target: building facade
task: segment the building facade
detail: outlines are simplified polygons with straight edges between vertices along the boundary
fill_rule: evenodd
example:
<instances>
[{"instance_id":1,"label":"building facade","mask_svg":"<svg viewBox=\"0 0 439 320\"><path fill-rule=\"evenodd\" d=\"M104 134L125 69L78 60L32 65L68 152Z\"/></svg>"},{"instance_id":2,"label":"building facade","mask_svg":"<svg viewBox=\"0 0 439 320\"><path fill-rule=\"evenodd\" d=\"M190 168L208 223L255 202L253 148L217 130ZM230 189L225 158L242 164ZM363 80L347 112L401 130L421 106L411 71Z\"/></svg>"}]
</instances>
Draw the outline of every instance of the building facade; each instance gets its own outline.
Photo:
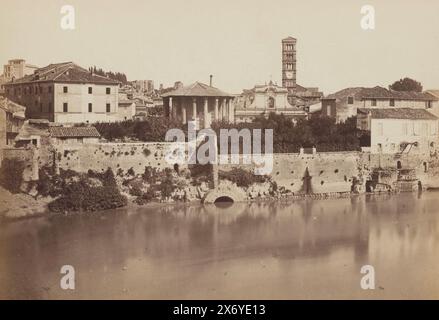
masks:
<instances>
[{"instance_id":1,"label":"building facade","mask_svg":"<svg viewBox=\"0 0 439 320\"><path fill-rule=\"evenodd\" d=\"M335 112L329 116L335 117L337 122L344 122L348 118L357 115L358 108L408 108L434 110L437 106L439 99L428 93L416 92L406 92L389 90L382 87L377 86L372 88L356 87L343 89L322 99L322 114L328 115L324 106L333 105L335 100Z\"/></svg>"},{"instance_id":2,"label":"building facade","mask_svg":"<svg viewBox=\"0 0 439 320\"><path fill-rule=\"evenodd\" d=\"M167 116L173 119L180 121L184 124L191 120L197 122L197 128L210 128L212 121L221 121L234 122L233 96L216 88L199 82L196 82L188 86L179 87L178 89L168 92L162 95L164 108Z\"/></svg>"},{"instance_id":3,"label":"building facade","mask_svg":"<svg viewBox=\"0 0 439 320\"><path fill-rule=\"evenodd\" d=\"M38 69L38 67L34 65L29 64L28 65L24 59L12 59L7 61L9 62L3 66L3 78L5 82L7 82L24 77L24 76L32 74L34 71Z\"/></svg>"},{"instance_id":4,"label":"building facade","mask_svg":"<svg viewBox=\"0 0 439 320\"><path fill-rule=\"evenodd\" d=\"M244 91L240 96L236 98L235 107L235 122L250 122L256 118L262 116L268 117L269 113L283 114L287 117L296 120L300 118L306 118L306 112L290 104L288 100L288 89L280 87L270 81L269 84L255 86L253 89Z\"/></svg>"},{"instance_id":5,"label":"building facade","mask_svg":"<svg viewBox=\"0 0 439 320\"><path fill-rule=\"evenodd\" d=\"M52 122L65 123L110 122L118 120L118 82L103 76L97 75L71 62L51 64L43 68L38 69L32 74L5 84L5 96L12 100L26 107L26 118L47 119Z\"/></svg>"},{"instance_id":6,"label":"building facade","mask_svg":"<svg viewBox=\"0 0 439 320\"><path fill-rule=\"evenodd\" d=\"M438 132L438 117L424 109L402 108L359 108L357 118L357 128L361 130L370 132L370 153L396 154L407 153L429 154L436 150L439 137Z\"/></svg>"},{"instance_id":7,"label":"building facade","mask_svg":"<svg viewBox=\"0 0 439 320\"><path fill-rule=\"evenodd\" d=\"M15 139L24 123L25 117L25 107L17 104L5 98L0 97L0 149L6 146L10 146L14 144L14 139Z\"/></svg>"}]
</instances>

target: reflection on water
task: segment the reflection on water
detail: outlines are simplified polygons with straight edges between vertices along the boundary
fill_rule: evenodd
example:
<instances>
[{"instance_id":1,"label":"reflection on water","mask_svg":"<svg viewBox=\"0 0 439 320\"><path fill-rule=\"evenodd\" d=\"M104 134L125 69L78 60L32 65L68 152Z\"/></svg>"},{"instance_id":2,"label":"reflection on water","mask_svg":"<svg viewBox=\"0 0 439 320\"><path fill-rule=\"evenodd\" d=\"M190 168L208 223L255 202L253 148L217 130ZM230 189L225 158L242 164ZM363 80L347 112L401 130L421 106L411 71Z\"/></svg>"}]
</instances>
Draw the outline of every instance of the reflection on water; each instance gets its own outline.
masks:
<instances>
[{"instance_id":1,"label":"reflection on water","mask_svg":"<svg viewBox=\"0 0 439 320\"><path fill-rule=\"evenodd\" d=\"M33 219L0 225L0 298L144 298L148 299L165 298L175 299L206 298L280 299L305 298L439 298L439 242L438 219L439 193L425 192L421 194L404 194L389 196L362 196L344 199L291 201L263 203L235 203L230 205L178 206L132 210L121 210L91 214ZM76 271L76 291L62 291L59 285L61 265L73 265ZM376 274L376 290L363 291L360 287L360 267L366 264L374 265Z\"/></svg>"}]
</instances>

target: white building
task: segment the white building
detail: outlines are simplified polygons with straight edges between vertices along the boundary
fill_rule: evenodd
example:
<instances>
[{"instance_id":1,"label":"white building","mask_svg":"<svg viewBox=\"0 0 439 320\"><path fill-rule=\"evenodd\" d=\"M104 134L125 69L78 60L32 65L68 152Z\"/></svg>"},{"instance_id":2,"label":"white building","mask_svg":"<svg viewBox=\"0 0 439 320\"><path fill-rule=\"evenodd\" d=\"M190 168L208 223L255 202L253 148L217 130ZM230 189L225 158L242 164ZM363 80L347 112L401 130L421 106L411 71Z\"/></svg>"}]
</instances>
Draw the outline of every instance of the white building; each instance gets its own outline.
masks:
<instances>
[{"instance_id":1,"label":"white building","mask_svg":"<svg viewBox=\"0 0 439 320\"><path fill-rule=\"evenodd\" d=\"M118 91L119 83L109 78L95 74L71 62L51 64L43 68L37 69L34 73L8 83L4 84L6 97L13 101L26 107L26 117L36 119L46 119L52 122L63 123L110 122L119 120L118 109Z\"/></svg>"},{"instance_id":2,"label":"white building","mask_svg":"<svg viewBox=\"0 0 439 320\"><path fill-rule=\"evenodd\" d=\"M434 151L437 147L439 137L438 132L438 117L424 109L402 108L359 108L357 116L357 127L362 130L370 131L370 153L394 154L399 153L409 153L427 154Z\"/></svg>"},{"instance_id":3,"label":"white building","mask_svg":"<svg viewBox=\"0 0 439 320\"><path fill-rule=\"evenodd\" d=\"M250 122L257 117L262 116L262 115L268 117L269 113L282 114L292 119L305 118L307 117L306 112L292 105L288 101L288 89L280 87L270 81L269 85L257 85L251 90L245 90L240 96L235 99L235 122Z\"/></svg>"},{"instance_id":4,"label":"white building","mask_svg":"<svg viewBox=\"0 0 439 320\"><path fill-rule=\"evenodd\" d=\"M328 96L322 99L322 115L325 115L336 118L336 122L343 122L348 118L357 115L357 108L404 108L427 109L433 110L439 106L438 102L439 98L429 93L409 91L407 92L390 90L377 86L372 88L358 87L346 88Z\"/></svg>"}]
</instances>

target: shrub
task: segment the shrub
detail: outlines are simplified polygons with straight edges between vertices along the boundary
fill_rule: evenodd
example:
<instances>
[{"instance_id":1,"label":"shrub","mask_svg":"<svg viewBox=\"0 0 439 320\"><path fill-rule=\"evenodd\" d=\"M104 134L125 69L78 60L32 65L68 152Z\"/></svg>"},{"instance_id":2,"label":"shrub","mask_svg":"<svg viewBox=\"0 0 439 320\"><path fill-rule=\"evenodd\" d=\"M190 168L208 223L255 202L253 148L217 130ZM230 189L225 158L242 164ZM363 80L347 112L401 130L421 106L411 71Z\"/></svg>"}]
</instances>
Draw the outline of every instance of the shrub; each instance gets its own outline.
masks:
<instances>
[{"instance_id":1,"label":"shrub","mask_svg":"<svg viewBox=\"0 0 439 320\"><path fill-rule=\"evenodd\" d=\"M234 183L239 187L244 187L246 188L255 183L262 183L268 181L269 178L267 176L257 175L253 174L253 173L243 169L239 168L234 168L229 171L219 171L219 179L225 179L230 181Z\"/></svg>"},{"instance_id":2,"label":"shrub","mask_svg":"<svg viewBox=\"0 0 439 320\"><path fill-rule=\"evenodd\" d=\"M64 171L64 177L60 176L55 176L51 177L48 175L44 179L49 186L49 192L53 195L61 195L60 197L49 204L49 209L54 212L75 211L93 211L117 208L127 205L127 198L120 193L117 187L115 178L112 171L109 167L104 173L99 173L89 170L86 175L70 172L67 176L72 176L73 173L79 178L72 181L66 181L66 175ZM91 177L102 181L102 186L93 186L89 183ZM47 189L41 188L42 192L47 192ZM62 188L58 188L61 184Z\"/></svg>"}]
</instances>

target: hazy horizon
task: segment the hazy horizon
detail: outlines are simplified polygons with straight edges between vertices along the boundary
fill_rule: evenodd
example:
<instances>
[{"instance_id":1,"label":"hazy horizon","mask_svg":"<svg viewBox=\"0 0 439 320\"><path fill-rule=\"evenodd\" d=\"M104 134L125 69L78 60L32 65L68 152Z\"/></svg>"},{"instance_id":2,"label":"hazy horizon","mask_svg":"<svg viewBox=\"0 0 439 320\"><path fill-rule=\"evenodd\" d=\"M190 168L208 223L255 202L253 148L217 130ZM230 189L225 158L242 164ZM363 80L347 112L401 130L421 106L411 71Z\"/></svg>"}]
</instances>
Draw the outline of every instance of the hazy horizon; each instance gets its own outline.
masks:
<instances>
[{"instance_id":1,"label":"hazy horizon","mask_svg":"<svg viewBox=\"0 0 439 320\"><path fill-rule=\"evenodd\" d=\"M179 80L187 84L197 81L208 83L212 73L214 86L235 94L271 80L281 85L281 39L291 35L297 39L297 81L299 85L317 87L326 94L351 86L386 86L399 79L407 76L422 82L424 89L439 89L439 65L437 57L439 50L439 1L375 1L343 0L332 2L319 0L303 1L279 0L271 1L239 0L231 2L190 0L186 1L96 1L72 0L67 2L46 0L34 1L15 0L3 3L0 15L2 49L0 53L0 65L6 64L8 59L21 58L40 67L56 62L73 61L86 68L95 65L105 70L124 72L129 80L152 79L157 88L161 82L166 87ZM60 8L66 4L73 5L76 11L76 30L62 30L60 26ZM361 6L374 5L376 13L376 29L365 31L360 28Z\"/></svg>"}]
</instances>

